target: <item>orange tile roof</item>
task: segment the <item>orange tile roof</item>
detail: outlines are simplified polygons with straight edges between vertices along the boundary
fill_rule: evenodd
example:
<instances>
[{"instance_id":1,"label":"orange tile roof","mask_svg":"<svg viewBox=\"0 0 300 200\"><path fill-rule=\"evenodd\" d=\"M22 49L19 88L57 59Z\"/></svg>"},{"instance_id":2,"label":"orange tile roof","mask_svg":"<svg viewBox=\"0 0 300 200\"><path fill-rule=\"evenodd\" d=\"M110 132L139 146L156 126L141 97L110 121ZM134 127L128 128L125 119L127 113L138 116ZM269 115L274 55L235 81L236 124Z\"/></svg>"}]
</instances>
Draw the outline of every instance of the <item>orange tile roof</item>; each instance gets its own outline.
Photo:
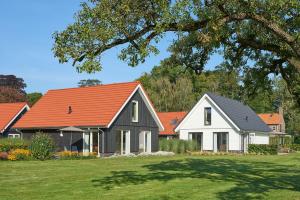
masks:
<instances>
[{"instance_id":1,"label":"orange tile roof","mask_svg":"<svg viewBox=\"0 0 300 200\"><path fill-rule=\"evenodd\" d=\"M0 133L4 131L4 130L16 116L27 104L25 102L22 102L18 103L0 103Z\"/></svg>"},{"instance_id":2,"label":"orange tile roof","mask_svg":"<svg viewBox=\"0 0 300 200\"><path fill-rule=\"evenodd\" d=\"M164 127L164 131L160 131L160 135L170 135L175 134L174 130L180 121L184 118L187 113L188 112L159 112L158 115Z\"/></svg>"},{"instance_id":3,"label":"orange tile roof","mask_svg":"<svg viewBox=\"0 0 300 200\"><path fill-rule=\"evenodd\" d=\"M263 114L258 114L258 115L265 123L269 125L272 124L281 124L282 122L282 118L279 113L261 113Z\"/></svg>"},{"instance_id":4,"label":"orange tile roof","mask_svg":"<svg viewBox=\"0 0 300 200\"><path fill-rule=\"evenodd\" d=\"M77 126L100 126L107 127L111 121L121 108L123 105L140 83L138 82L129 82L127 83L119 83L103 85L88 87L53 90L49 90L33 107L20 121L18 121L14 127L21 128L49 128L54 127ZM69 115L69 107L71 107L71 112Z\"/></svg>"}]
</instances>

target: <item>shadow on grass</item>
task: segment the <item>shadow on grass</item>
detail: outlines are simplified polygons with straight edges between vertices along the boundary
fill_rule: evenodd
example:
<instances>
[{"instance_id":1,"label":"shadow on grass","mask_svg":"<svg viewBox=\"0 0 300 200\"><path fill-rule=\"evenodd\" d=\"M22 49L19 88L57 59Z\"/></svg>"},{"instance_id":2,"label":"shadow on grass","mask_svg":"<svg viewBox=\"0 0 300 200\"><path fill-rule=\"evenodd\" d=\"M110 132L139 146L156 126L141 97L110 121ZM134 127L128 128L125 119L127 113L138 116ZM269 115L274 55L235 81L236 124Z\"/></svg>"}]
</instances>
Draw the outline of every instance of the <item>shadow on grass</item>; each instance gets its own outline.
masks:
<instances>
[{"instance_id":1,"label":"shadow on grass","mask_svg":"<svg viewBox=\"0 0 300 200\"><path fill-rule=\"evenodd\" d=\"M153 181L158 181L165 182L177 179L192 178L201 180L202 179L208 179L214 182L223 182L219 184L224 184L224 181L236 183L236 186L224 192L218 192L216 196L220 199L259 199L264 198L267 192L271 190L282 189L293 191L300 191L300 169L292 169L287 165L281 165L267 162L241 161L221 158L213 160L194 158L186 158L188 159L165 161L155 164L143 165L144 168L149 169L145 172L133 171L111 171L112 175L99 179L92 180L94 186L102 187L107 190L109 190L115 187L131 184L135 185Z\"/></svg>"}]
</instances>

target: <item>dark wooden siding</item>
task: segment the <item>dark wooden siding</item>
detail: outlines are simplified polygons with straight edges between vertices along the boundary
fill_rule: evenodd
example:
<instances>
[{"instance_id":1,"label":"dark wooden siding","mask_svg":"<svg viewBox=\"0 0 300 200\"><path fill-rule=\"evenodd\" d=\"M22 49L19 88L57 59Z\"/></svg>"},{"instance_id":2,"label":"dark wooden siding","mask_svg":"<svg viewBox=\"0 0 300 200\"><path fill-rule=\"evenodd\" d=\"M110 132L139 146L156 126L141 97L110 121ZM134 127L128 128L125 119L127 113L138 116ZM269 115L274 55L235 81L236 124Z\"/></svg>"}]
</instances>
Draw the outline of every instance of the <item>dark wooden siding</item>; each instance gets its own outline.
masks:
<instances>
[{"instance_id":1,"label":"dark wooden siding","mask_svg":"<svg viewBox=\"0 0 300 200\"><path fill-rule=\"evenodd\" d=\"M78 151L82 151L83 142L82 139L82 133L75 133L67 132L63 132L63 137L60 136L60 131L58 130L53 130L49 129L51 130L40 130L40 132L47 134L52 137L56 146L56 150L59 151L63 151L65 147L69 150L70 148L70 143L73 147L76 146L78 150ZM23 130L22 133L22 138L27 140L31 140L34 135L39 131L35 130Z\"/></svg>"},{"instance_id":2,"label":"dark wooden siding","mask_svg":"<svg viewBox=\"0 0 300 200\"><path fill-rule=\"evenodd\" d=\"M142 131L151 131L151 137L152 148L151 146L152 151L158 151L158 141L159 129L157 125L145 103L140 93L137 91L128 103L124 108L110 128L105 130L105 153L111 153L115 152L116 146L116 134L118 130L130 130L130 138L131 152L138 152L139 148L139 133ZM139 113L138 122L132 122L132 101L138 101L139 110L138 108Z\"/></svg>"}]
</instances>

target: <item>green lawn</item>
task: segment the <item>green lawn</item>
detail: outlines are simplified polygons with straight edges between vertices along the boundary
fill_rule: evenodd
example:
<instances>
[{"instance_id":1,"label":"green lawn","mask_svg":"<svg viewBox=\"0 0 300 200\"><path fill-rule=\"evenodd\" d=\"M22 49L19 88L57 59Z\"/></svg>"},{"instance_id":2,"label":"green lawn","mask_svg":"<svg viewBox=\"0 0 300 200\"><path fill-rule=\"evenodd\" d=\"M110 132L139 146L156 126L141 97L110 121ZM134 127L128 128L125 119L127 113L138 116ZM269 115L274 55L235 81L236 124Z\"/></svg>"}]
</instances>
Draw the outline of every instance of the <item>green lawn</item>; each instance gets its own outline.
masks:
<instances>
[{"instance_id":1,"label":"green lawn","mask_svg":"<svg viewBox=\"0 0 300 200\"><path fill-rule=\"evenodd\" d=\"M51 200L74 199L145 199L265 199L300 199L300 153L284 156L212 156L208 157L202 156L151 157L145 158L120 158L89 160L72 160L32 161L16 162L0 161L0 200L25 199L47 199Z\"/></svg>"}]
</instances>

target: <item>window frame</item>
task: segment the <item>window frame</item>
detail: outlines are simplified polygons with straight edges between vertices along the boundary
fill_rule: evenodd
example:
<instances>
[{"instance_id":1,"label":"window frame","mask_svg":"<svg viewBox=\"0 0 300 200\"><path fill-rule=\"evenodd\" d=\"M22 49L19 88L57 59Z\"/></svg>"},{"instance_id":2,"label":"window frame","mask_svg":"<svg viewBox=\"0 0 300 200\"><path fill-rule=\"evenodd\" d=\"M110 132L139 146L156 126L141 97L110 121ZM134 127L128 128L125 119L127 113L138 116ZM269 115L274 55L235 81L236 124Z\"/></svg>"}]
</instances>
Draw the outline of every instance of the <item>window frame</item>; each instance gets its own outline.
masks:
<instances>
[{"instance_id":1,"label":"window frame","mask_svg":"<svg viewBox=\"0 0 300 200\"><path fill-rule=\"evenodd\" d=\"M212 111L211 107L204 107L204 125L206 126L210 126L212 123ZM210 121L206 120L208 119L208 114L207 110L210 110Z\"/></svg>"},{"instance_id":2,"label":"window frame","mask_svg":"<svg viewBox=\"0 0 300 200\"><path fill-rule=\"evenodd\" d=\"M133 100L132 103L131 117L131 121L134 122L138 122L139 120L139 102L135 100ZM134 106L136 107L134 111Z\"/></svg>"},{"instance_id":3,"label":"window frame","mask_svg":"<svg viewBox=\"0 0 300 200\"><path fill-rule=\"evenodd\" d=\"M21 138L21 134L17 133L10 133L9 135L8 133L8 138L17 138L20 139ZM18 137L16 137L16 136L17 136Z\"/></svg>"}]
</instances>

